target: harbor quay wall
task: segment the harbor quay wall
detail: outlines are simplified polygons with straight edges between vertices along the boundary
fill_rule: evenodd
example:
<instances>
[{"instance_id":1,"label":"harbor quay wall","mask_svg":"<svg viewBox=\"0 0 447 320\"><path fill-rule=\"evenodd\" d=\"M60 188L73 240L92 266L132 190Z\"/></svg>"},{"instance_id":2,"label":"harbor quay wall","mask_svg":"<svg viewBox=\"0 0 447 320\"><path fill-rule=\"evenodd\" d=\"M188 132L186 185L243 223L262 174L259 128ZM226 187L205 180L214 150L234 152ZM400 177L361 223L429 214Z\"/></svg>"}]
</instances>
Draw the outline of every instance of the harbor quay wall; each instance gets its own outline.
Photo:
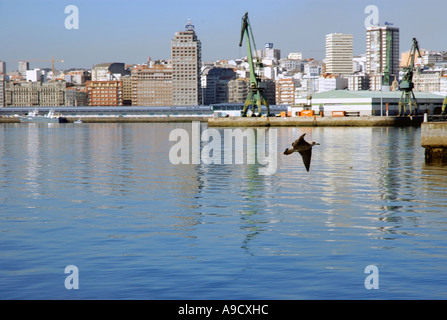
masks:
<instances>
[{"instance_id":1,"label":"harbor quay wall","mask_svg":"<svg viewBox=\"0 0 447 320\"><path fill-rule=\"evenodd\" d=\"M207 124L211 127L286 127L309 126L355 126L359 127L374 126L420 126L423 120L423 116L407 117L389 117L373 116L351 117L320 117L317 116L313 117L271 117L267 118L251 117L238 117L216 118L210 118Z\"/></svg>"},{"instance_id":2,"label":"harbor quay wall","mask_svg":"<svg viewBox=\"0 0 447 320\"><path fill-rule=\"evenodd\" d=\"M110 117L106 116L96 117L88 116L90 117L65 117L69 123L81 119L85 123L127 123L138 123L143 122L150 123L173 122L190 122L195 121L206 122L208 119L208 117L198 116L192 116L184 117L180 116L176 117L161 117L153 116L149 117L141 116L132 117L134 116L120 117Z\"/></svg>"},{"instance_id":3,"label":"harbor quay wall","mask_svg":"<svg viewBox=\"0 0 447 320\"><path fill-rule=\"evenodd\" d=\"M211 116L149 116L141 115L135 116L129 115L125 116L113 115L106 115L96 116L92 115L84 116L80 114L75 116L64 116L70 123L80 119L85 123L102 123L125 122L146 122L150 123L163 122L189 122L196 121L207 122L210 127L293 127L326 126L366 127L371 126L396 126L405 127L412 126L419 127L423 121L423 117L417 116L413 117L373 116L349 117L247 117L235 117L215 118ZM0 122L20 122L18 117L0 117Z\"/></svg>"},{"instance_id":4,"label":"harbor quay wall","mask_svg":"<svg viewBox=\"0 0 447 320\"><path fill-rule=\"evenodd\" d=\"M438 162L443 163L447 163L447 122L423 122L421 125L421 144L425 149L425 159L426 163Z\"/></svg>"}]
</instances>

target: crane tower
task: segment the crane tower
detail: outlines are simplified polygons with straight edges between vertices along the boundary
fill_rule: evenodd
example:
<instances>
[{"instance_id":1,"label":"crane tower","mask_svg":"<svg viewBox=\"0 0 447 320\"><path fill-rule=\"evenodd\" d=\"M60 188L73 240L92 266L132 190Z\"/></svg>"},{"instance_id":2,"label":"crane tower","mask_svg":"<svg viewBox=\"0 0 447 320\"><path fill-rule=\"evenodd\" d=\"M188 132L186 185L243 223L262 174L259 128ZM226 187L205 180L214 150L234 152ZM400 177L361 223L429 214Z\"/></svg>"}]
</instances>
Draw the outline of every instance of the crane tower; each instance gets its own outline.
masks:
<instances>
[{"instance_id":1,"label":"crane tower","mask_svg":"<svg viewBox=\"0 0 447 320\"><path fill-rule=\"evenodd\" d=\"M261 106L265 105L267 109L267 116L271 115L269 105L265 97L264 91L266 88L266 82L261 82L260 77L256 72L255 67L261 70L263 66L258 57L256 57L256 61L254 64L250 38L252 40L254 48L256 55L256 48L251 28L248 17L248 12L246 12L242 18L242 23L241 36L239 45L241 48L244 36L246 39L248 60L250 72L250 83L249 92L245 102L242 114L243 117L246 117L248 109L251 105L253 111L252 116L255 116L255 106L259 107L258 108L258 116L261 116Z\"/></svg>"},{"instance_id":2,"label":"crane tower","mask_svg":"<svg viewBox=\"0 0 447 320\"><path fill-rule=\"evenodd\" d=\"M406 115L406 108L408 107L410 115L417 115L417 101L413 92L414 85L413 80L414 67L415 57L417 53L419 58L421 56L417 40L413 37L413 42L409 57L409 62L407 66L403 69L405 73L399 87L402 92L401 97L399 101L399 116ZM403 106L403 112L401 111ZM414 107L414 113L413 110L413 105Z\"/></svg>"}]
</instances>

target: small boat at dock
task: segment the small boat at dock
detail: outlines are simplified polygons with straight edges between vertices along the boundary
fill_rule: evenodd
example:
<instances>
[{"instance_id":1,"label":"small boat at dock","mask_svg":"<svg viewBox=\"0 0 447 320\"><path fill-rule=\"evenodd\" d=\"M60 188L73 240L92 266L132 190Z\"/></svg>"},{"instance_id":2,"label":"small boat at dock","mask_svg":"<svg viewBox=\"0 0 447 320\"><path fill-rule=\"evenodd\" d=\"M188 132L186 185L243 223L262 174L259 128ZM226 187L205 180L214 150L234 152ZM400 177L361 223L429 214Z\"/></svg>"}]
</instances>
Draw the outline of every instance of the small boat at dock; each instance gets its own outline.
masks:
<instances>
[{"instance_id":1,"label":"small boat at dock","mask_svg":"<svg viewBox=\"0 0 447 320\"><path fill-rule=\"evenodd\" d=\"M45 115L39 115L39 113L38 109L34 109L34 110L29 112L26 116L20 116L19 118L20 122L25 123L64 123L68 122L66 118L65 118L60 115L55 115L54 110L52 109Z\"/></svg>"}]
</instances>

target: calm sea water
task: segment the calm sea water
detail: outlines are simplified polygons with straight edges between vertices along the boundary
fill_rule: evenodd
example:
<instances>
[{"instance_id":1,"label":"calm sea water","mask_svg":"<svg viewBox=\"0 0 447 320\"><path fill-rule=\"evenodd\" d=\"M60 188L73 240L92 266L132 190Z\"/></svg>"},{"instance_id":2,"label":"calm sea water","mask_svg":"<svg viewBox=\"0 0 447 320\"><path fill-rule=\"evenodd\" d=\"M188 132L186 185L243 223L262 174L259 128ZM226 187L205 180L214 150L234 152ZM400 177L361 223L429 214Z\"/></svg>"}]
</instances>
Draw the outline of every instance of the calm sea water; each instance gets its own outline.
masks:
<instances>
[{"instance_id":1,"label":"calm sea water","mask_svg":"<svg viewBox=\"0 0 447 320\"><path fill-rule=\"evenodd\" d=\"M277 128L278 164L276 174L259 176L257 165L171 164L168 153L174 142L169 142L169 134L175 128L191 129L191 124L0 124L0 299L447 299L447 167L424 164L424 150L420 145L420 128ZM306 172L298 154L283 156L282 151L304 131L308 140L315 140L322 145L314 147L310 173ZM79 289L66 290L64 269L70 265L77 266L79 273ZM377 265L379 289L365 288L365 267Z\"/></svg>"}]
</instances>

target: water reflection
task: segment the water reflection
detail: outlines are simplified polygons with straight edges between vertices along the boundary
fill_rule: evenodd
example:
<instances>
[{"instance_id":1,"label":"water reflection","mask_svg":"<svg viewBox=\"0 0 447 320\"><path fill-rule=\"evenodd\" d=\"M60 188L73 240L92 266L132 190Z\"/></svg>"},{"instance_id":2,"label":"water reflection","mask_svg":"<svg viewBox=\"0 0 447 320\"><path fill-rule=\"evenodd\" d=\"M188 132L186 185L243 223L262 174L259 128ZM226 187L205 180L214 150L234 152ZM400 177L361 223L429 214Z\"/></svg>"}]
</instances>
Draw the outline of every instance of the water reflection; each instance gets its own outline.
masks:
<instances>
[{"instance_id":1,"label":"water reflection","mask_svg":"<svg viewBox=\"0 0 447 320\"><path fill-rule=\"evenodd\" d=\"M416 128L277 128L277 172L273 175L259 175L258 164L195 164L173 165L169 160L169 134L175 127L191 131L191 124L99 124L43 126L5 125L0 138L2 196L2 243L9 243L14 250L6 263L11 270L22 264L22 256L34 261L48 261L57 266L73 260L101 270L95 263L117 266L113 279L120 279L119 288L129 286L129 273L142 283L142 275L150 273L152 281L181 291L183 298L199 285L200 290L218 292L222 287L225 293L246 292L248 297L259 297L259 292L274 292L270 298L294 298L298 288L314 292L316 284L337 293L341 288L332 281L341 269L362 276L363 263L379 263L389 270L410 260L413 272L430 265L431 276L441 279L445 270L447 186L447 166L424 164L424 150L420 146L420 131ZM321 143L314 148L310 172L306 172L299 154L287 157L281 154L304 131L307 139ZM41 220L18 224L9 221L27 214L28 207ZM52 292L42 283L38 292ZM388 278L387 287L400 288ZM359 289L345 289L355 296ZM218 129L222 142L224 129Z\"/></svg>"}]
</instances>

